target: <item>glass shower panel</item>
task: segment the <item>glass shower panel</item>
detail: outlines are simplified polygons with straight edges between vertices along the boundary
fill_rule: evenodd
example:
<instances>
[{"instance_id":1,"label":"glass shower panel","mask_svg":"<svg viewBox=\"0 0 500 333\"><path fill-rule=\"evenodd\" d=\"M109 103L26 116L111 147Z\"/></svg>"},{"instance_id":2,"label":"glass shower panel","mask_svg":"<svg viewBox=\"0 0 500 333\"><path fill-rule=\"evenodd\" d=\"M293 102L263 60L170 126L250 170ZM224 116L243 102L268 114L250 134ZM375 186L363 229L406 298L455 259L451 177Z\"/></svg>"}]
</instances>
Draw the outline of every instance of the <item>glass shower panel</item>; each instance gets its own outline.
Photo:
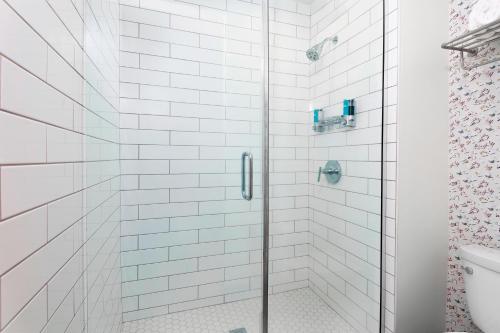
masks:
<instances>
[{"instance_id":1,"label":"glass shower panel","mask_svg":"<svg viewBox=\"0 0 500 333\"><path fill-rule=\"evenodd\" d=\"M76 188L81 189L80 199L83 204L83 218L80 222L81 228L74 235L82 243L76 243L76 247L82 247L84 273L75 286L75 304L78 320L82 320L88 333L120 332L122 311L121 288L120 243L120 142L119 85L119 5L117 0L105 0L100 2L84 1L78 7L79 13L83 20L82 32L83 40L83 53L76 55L83 72L83 98L82 105L75 106L75 125L83 134L83 161L73 170L80 178L75 184Z\"/></svg>"},{"instance_id":2,"label":"glass shower panel","mask_svg":"<svg viewBox=\"0 0 500 333\"><path fill-rule=\"evenodd\" d=\"M354 1L317 0L311 2L290 0L285 2L270 2L270 113L271 117L270 132L271 151L270 186L271 203L270 248L269 332L277 333L297 330L303 332L378 332L380 321L380 281L382 134L383 1L358 0Z\"/></svg>"},{"instance_id":3,"label":"glass shower panel","mask_svg":"<svg viewBox=\"0 0 500 333\"><path fill-rule=\"evenodd\" d=\"M140 5L121 5L121 73L122 165L122 256L124 321L126 330L147 323L147 318L161 316L166 329L174 332L191 331L201 327L203 331L226 331L243 328L250 332L258 332L261 322L262 282L262 228L261 159L262 107L261 4L238 0L222 1L187 0L183 1L141 1ZM139 323L130 321L145 319Z\"/></svg>"}]
</instances>

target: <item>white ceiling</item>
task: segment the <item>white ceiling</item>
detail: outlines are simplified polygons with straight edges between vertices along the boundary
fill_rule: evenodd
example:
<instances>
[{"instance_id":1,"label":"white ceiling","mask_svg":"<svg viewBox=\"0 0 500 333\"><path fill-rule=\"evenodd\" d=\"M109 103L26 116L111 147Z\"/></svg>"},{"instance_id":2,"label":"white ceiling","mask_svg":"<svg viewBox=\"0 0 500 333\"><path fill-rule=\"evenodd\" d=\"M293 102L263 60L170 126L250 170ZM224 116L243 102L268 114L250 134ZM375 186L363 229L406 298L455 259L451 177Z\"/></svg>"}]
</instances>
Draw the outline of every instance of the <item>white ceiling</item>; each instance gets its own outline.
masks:
<instances>
[{"instance_id":1,"label":"white ceiling","mask_svg":"<svg viewBox=\"0 0 500 333\"><path fill-rule=\"evenodd\" d=\"M297 0L300 2L311 4L314 0Z\"/></svg>"}]
</instances>

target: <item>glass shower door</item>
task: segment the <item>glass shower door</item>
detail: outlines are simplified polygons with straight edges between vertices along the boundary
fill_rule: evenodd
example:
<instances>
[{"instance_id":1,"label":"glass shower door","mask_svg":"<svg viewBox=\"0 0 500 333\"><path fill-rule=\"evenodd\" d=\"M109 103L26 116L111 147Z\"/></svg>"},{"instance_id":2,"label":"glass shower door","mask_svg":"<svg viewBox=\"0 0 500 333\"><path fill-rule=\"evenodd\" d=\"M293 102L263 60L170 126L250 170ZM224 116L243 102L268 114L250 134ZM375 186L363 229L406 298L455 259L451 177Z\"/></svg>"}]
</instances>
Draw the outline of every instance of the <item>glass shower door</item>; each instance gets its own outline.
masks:
<instances>
[{"instance_id":1,"label":"glass shower door","mask_svg":"<svg viewBox=\"0 0 500 333\"><path fill-rule=\"evenodd\" d=\"M383 1L335 1L331 0L299 1L270 1L269 101L270 125L270 202L269 325L269 333L296 331L314 333L379 332L380 321L382 210L382 128L383 46Z\"/></svg>"},{"instance_id":2,"label":"glass shower door","mask_svg":"<svg viewBox=\"0 0 500 333\"><path fill-rule=\"evenodd\" d=\"M120 44L122 61L121 66L122 214L122 270L124 279L122 291L125 327L148 325L147 318L160 316L166 331L227 331L244 328L250 333L260 330L262 293L262 158L262 55L261 4L244 1L162 1L144 0L138 5L121 5L122 34ZM145 321L127 323L140 318Z\"/></svg>"}]
</instances>

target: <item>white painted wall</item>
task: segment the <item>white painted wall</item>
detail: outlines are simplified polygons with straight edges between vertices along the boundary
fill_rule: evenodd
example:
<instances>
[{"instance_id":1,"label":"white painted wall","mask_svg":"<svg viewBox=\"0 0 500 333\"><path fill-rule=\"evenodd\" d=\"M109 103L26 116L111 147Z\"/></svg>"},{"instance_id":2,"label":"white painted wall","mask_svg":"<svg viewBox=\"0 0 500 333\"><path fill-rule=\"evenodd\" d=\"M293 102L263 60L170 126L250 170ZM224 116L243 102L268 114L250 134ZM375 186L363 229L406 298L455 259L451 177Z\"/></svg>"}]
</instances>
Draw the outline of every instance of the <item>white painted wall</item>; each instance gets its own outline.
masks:
<instances>
[{"instance_id":1,"label":"white painted wall","mask_svg":"<svg viewBox=\"0 0 500 333\"><path fill-rule=\"evenodd\" d=\"M440 44L448 38L448 2L439 2L428 0L416 2L400 1L399 71L398 156L397 216L396 291L396 332L444 332L445 315L448 242L448 118L447 51L440 49Z\"/></svg>"},{"instance_id":2,"label":"white painted wall","mask_svg":"<svg viewBox=\"0 0 500 333\"><path fill-rule=\"evenodd\" d=\"M1 333L40 332L119 332L121 324L119 234L120 202L118 102L118 5L116 1L2 0L0 4L0 184L0 329Z\"/></svg>"}]
</instances>

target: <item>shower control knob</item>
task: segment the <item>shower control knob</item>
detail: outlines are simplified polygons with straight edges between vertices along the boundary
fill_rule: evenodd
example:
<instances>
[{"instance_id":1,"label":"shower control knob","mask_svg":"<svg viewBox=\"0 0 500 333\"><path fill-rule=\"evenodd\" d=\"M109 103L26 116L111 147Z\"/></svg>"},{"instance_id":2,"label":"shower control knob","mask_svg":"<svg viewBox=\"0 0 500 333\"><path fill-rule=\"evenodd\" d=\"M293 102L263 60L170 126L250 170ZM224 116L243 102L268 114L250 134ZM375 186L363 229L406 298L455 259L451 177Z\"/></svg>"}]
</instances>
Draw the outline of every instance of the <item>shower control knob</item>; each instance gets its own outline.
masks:
<instances>
[{"instance_id":1,"label":"shower control knob","mask_svg":"<svg viewBox=\"0 0 500 333\"><path fill-rule=\"evenodd\" d=\"M321 166L319 169L318 179L320 176L320 174L331 175L340 173L340 170L336 169L328 168L330 169L323 169Z\"/></svg>"},{"instance_id":2,"label":"shower control knob","mask_svg":"<svg viewBox=\"0 0 500 333\"><path fill-rule=\"evenodd\" d=\"M324 174L329 183L336 184L338 183L341 177L341 167L338 161L328 161L324 168L320 167L318 172L318 176L317 181L320 182L321 175Z\"/></svg>"}]
</instances>

